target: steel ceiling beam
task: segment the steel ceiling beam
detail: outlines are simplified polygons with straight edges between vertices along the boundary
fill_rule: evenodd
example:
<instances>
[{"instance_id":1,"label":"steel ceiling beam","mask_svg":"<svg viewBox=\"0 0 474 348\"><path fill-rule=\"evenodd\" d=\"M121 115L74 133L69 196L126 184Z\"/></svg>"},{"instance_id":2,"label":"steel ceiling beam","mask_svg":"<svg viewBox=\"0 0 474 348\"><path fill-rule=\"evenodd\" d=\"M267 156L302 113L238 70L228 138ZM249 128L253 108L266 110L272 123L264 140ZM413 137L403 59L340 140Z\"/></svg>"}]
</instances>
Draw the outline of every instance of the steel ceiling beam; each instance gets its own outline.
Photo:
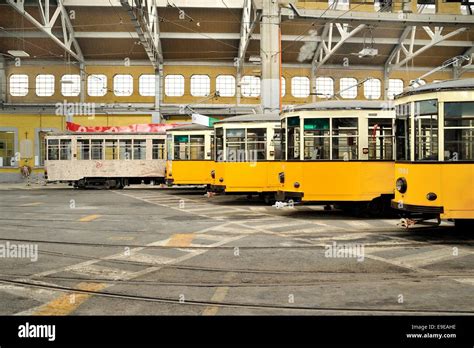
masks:
<instances>
[{"instance_id":1,"label":"steel ceiling beam","mask_svg":"<svg viewBox=\"0 0 474 348\"><path fill-rule=\"evenodd\" d=\"M51 4L49 0L37 0L37 5L41 19L41 21L39 21L30 14L27 9L33 8L29 6L25 8L25 0L7 0L7 3L25 18L70 55L81 63L84 63L84 58L79 45L76 39L74 30L69 18L69 16L62 0L56 0L57 6L55 7ZM58 20L60 20L62 36L57 36L52 30ZM50 9L54 8L51 16L50 13Z\"/></svg>"},{"instance_id":2,"label":"steel ceiling beam","mask_svg":"<svg viewBox=\"0 0 474 348\"><path fill-rule=\"evenodd\" d=\"M242 11L241 28L239 38L240 39L238 53L236 58L236 62L239 73L242 69L245 58L245 55L255 27L260 18L261 14L256 8L253 0L244 0Z\"/></svg>"},{"instance_id":3,"label":"steel ceiling beam","mask_svg":"<svg viewBox=\"0 0 474 348\"><path fill-rule=\"evenodd\" d=\"M431 39L429 43L416 50L415 49L415 45L416 27L414 26L407 32L404 31L404 35L407 36L410 34L410 40L407 48L404 43L400 43L387 59L385 66L387 71L399 68L427 50L437 45L441 42L461 33L467 30L467 28L460 28L444 35L442 33L444 27L434 27L434 31L430 27L424 26L423 29Z\"/></svg>"},{"instance_id":4,"label":"steel ceiling beam","mask_svg":"<svg viewBox=\"0 0 474 348\"><path fill-rule=\"evenodd\" d=\"M364 24L360 24L355 28L351 30L350 29L349 25L340 23L330 23L326 38L321 40L319 45L321 49L318 48L317 56L316 53L312 65L315 72L326 63L337 50L350 38L359 32L367 26ZM334 26L339 33L340 37L339 41L335 41L333 36Z\"/></svg>"},{"instance_id":5,"label":"steel ceiling beam","mask_svg":"<svg viewBox=\"0 0 474 348\"><path fill-rule=\"evenodd\" d=\"M122 7L124 7L128 12L141 42L155 70L159 70L159 66L163 61L163 55L160 38L159 25L159 19L156 0L121 0Z\"/></svg>"}]
</instances>

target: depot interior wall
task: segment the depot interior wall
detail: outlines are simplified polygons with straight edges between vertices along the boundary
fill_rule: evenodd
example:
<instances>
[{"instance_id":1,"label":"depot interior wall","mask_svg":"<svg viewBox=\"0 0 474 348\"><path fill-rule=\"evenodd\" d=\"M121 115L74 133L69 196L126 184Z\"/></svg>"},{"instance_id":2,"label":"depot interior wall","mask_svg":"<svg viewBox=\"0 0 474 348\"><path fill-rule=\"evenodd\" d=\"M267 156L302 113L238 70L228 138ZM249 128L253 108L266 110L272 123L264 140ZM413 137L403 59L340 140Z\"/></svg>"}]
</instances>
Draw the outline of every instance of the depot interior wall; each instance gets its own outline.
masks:
<instances>
[{"instance_id":1,"label":"depot interior wall","mask_svg":"<svg viewBox=\"0 0 474 348\"><path fill-rule=\"evenodd\" d=\"M236 68L228 65L217 66L199 65L165 65L164 70L164 76L171 75L183 75L185 82L183 96L167 96L163 93L163 103L180 105L195 104L238 104L237 95L232 97L213 97L216 87L216 78L220 75L231 75L236 77ZM76 66L68 65L29 65L25 63L19 67L11 65L7 66L7 76L14 74L27 74L29 78L29 92L27 96L21 97L16 97L7 92L7 102L15 104L35 103L42 104L51 104L61 102L79 102L79 97L65 97L61 95L60 80L63 74L78 74L79 70ZM102 104L127 103L154 103L156 97L141 96L138 89L139 77L144 74L154 74L152 66L110 66L86 66L86 74L103 74L107 76L107 84L108 92L105 96L93 97L85 93L85 102ZM338 68L333 66L330 68L322 68L317 71L316 77L331 77L334 81L334 91L340 91L340 79L346 77L352 77L360 81L368 77L379 79L383 81L383 69L374 70L343 67ZM299 76L311 77L311 70L308 64L308 67L284 67L281 74L285 79L285 95L282 99L282 105L304 104L313 101L311 96L301 98L293 96L291 89L291 78ZM55 76L55 93L49 97L38 97L35 92L35 79L38 74L51 74ZM133 92L131 96L116 96L113 92L113 77L118 74L130 74L133 78ZM210 97L191 96L191 77L196 74L207 75L210 79ZM416 79L426 71L409 69L402 70L398 70L391 73L389 78L398 78L403 80L406 87L412 79ZM450 72L445 71L435 73L427 77L426 81L451 79L454 75ZM242 76L248 75L259 76L261 70L258 65L248 65L244 68ZM249 97L240 96L240 104L260 104L260 96ZM364 100L363 83L358 87L357 100ZM474 72L466 73L461 77L465 78L474 76ZM382 87L382 94L380 99L384 99L384 92ZM318 95L317 100L322 99Z\"/></svg>"}]
</instances>

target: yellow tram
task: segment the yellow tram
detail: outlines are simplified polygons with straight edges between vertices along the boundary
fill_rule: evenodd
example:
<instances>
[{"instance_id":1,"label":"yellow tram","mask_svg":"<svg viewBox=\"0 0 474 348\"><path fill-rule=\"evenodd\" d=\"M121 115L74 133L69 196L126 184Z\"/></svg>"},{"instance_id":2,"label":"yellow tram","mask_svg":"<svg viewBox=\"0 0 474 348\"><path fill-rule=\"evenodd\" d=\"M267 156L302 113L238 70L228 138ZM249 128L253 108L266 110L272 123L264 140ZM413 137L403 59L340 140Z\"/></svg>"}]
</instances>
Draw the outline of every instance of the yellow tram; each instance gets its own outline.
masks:
<instances>
[{"instance_id":1,"label":"yellow tram","mask_svg":"<svg viewBox=\"0 0 474 348\"><path fill-rule=\"evenodd\" d=\"M212 159L213 135L213 128L197 124L190 124L175 127L167 131L167 142L166 183L170 185L211 185L211 180L210 173L213 163Z\"/></svg>"},{"instance_id":2,"label":"yellow tram","mask_svg":"<svg viewBox=\"0 0 474 348\"><path fill-rule=\"evenodd\" d=\"M463 79L434 83L406 91L396 98L396 131L395 196L391 206L414 216L418 215L423 218L453 219L457 225L472 224L474 217L474 79Z\"/></svg>"},{"instance_id":3,"label":"yellow tram","mask_svg":"<svg viewBox=\"0 0 474 348\"><path fill-rule=\"evenodd\" d=\"M281 163L275 160L280 158L280 123L278 114L255 114L231 117L214 123L215 139L215 164L211 174L213 179L212 192L224 192L228 194L258 194L268 202L272 202L279 187L278 178L273 173L278 173L278 169Z\"/></svg>"},{"instance_id":4,"label":"yellow tram","mask_svg":"<svg viewBox=\"0 0 474 348\"><path fill-rule=\"evenodd\" d=\"M376 215L381 213L390 207L390 199L394 197L392 180L394 167L394 111L389 103L377 101L326 101L317 103L302 105L282 114L281 120L283 139L283 160L282 169L277 175L281 184L277 199L310 202L317 204L336 204L340 207L356 213L367 212Z\"/></svg>"}]
</instances>

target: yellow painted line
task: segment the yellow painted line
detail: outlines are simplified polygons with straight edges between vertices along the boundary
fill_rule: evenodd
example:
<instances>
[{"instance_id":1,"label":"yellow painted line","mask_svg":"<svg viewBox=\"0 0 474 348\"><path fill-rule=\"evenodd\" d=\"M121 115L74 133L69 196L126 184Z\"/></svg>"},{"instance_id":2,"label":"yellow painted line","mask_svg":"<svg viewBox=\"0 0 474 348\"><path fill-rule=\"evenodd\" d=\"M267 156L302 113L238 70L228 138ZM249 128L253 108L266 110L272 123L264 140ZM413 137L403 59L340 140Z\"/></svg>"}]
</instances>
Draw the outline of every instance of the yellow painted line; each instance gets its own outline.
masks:
<instances>
[{"instance_id":1,"label":"yellow painted line","mask_svg":"<svg viewBox=\"0 0 474 348\"><path fill-rule=\"evenodd\" d=\"M54 300L46 304L31 315L48 316L54 315L61 316L68 315L78 308L80 305L92 296L92 294L76 293L72 292L72 293L65 294ZM79 283L76 288L79 290L94 291L101 291L108 285L100 283Z\"/></svg>"},{"instance_id":2,"label":"yellow painted line","mask_svg":"<svg viewBox=\"0 0 474 348\"><path fill-rule=\"evenodd\" d=\"M90 215L80 218L79 221L82 222L88 222L96 219L102 216L100 215L92 214L94 215Z\"/></svg>"},{"instance_id":3,"label":"yellow painted line","mask_svg":"<svg viewBox=\"0 0 474 348\"><path fill-rule=\"evenodd\" d=\"M34 202L32 203L28 203L20 205L21 206L35 206L43 204L43 202Z\"/></svg>"},{"instance_id":4,"label":"yellow painted line","mask_svg":"<svg viewBox=\"0 0 474 348\"><path fill-rule=\"evenodd\" d=\"M190 245L195 236L195 234L191 233L189 234L174 234L167 243L166 246L179 247L179 248L184 247L186 247Z\"/></svg>"},{"instance_id":5,"label":"yellow painted line","mask_svg":"<svg viewBox=\"0 0 474 348\"><path fill-rule=\"evenodd\" d=\"M226 297L229 290L229 287L218 287L213 295L211 299L212 302L223 302ZM217 314L219 310L220 306L210 306L205 308L202 314L202 315L213 316ZM229 281L233 279L235 275L233 272L231 272L226 274L223 278L224 281Z\"/></svg>"},{"instance_id":6,"label":"yellow painted line","mask_svg":"<svg viewBox=\"0 0 474 348\"><path fill-rule=\"evenodd\" d=\"M126 240L134 240L135 238L136 237L124 236L113 236L108 238L110 240L119 240L117 241Z\"/></svg>"}]
</instances>

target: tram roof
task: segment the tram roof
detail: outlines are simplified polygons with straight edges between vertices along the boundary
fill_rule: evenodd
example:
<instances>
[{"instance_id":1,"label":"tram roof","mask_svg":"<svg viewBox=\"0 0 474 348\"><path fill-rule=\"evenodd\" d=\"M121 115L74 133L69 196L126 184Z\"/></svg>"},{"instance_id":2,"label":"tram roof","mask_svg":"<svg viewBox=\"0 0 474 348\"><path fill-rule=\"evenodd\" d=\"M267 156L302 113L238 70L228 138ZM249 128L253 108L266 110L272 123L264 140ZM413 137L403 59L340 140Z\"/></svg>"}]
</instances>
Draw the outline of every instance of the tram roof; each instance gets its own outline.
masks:
<instances>
[{"instance_id":1,"label":"tram roof","mask_svg":"<svg viewBox=\"0 0 474 348\"><path fill-rule=\"evenodd\" d=\"M188 123L190 124L186 124L178 125L174 127L167 130L168 131L192 131L207 130L211 130L214 128L198 124Z\"/></svg>"},{"instance_id":2,"label":"tram roof","mask_svg":"<svg viewBox=\"0 0 474 348\"><path fill-rule=\"evenodd\" d=\"M275 113L276 114L252 114L235 116L227 118L224 119L214 123L218 124L227 123L249 122L279 122L280 119L279 114Z\"/></svg>"},{"instance_id":3,"label":"tram roof","mask_svg":"<svg viewBox=\"0 0 474 348\"><path fill-rule=\"evenodd\" d=\"M127 135L164 135L167 133L163 132L54 132L47 134L50 136L72 136L76 135L83 136L105 136L116 135L120 136Z\"/></svg>"},{"instance_id":4,"label":"tram roof","mask_svg":"<svg viewBox=\"0 0 474 348\"><path fill-rule=\"evenodd\" d=\"M352 100L332 100L330 101L323 101L319 102L300 105L294 107L292 111L286 111L286 113L296 111L303 111L326 110L335 110L346 109L350 110L357 109L385 109L391 106L391 101L374 101Z\"/></svg>"},{"instance_id":5,"label":"tram roof","mask_svg":"<svg viewBox=\"0 0 474 348\"><path fill-rule=\"evenodd\" d=\"M396 99L409 95L420 93L424 93L440 91L447 91L469 89L474 89L474 78L469 78L467 79L460 79L431 83L427 84L417 87L412 87L401 93L396 96Z\"/></svg>"}]
</instances>

